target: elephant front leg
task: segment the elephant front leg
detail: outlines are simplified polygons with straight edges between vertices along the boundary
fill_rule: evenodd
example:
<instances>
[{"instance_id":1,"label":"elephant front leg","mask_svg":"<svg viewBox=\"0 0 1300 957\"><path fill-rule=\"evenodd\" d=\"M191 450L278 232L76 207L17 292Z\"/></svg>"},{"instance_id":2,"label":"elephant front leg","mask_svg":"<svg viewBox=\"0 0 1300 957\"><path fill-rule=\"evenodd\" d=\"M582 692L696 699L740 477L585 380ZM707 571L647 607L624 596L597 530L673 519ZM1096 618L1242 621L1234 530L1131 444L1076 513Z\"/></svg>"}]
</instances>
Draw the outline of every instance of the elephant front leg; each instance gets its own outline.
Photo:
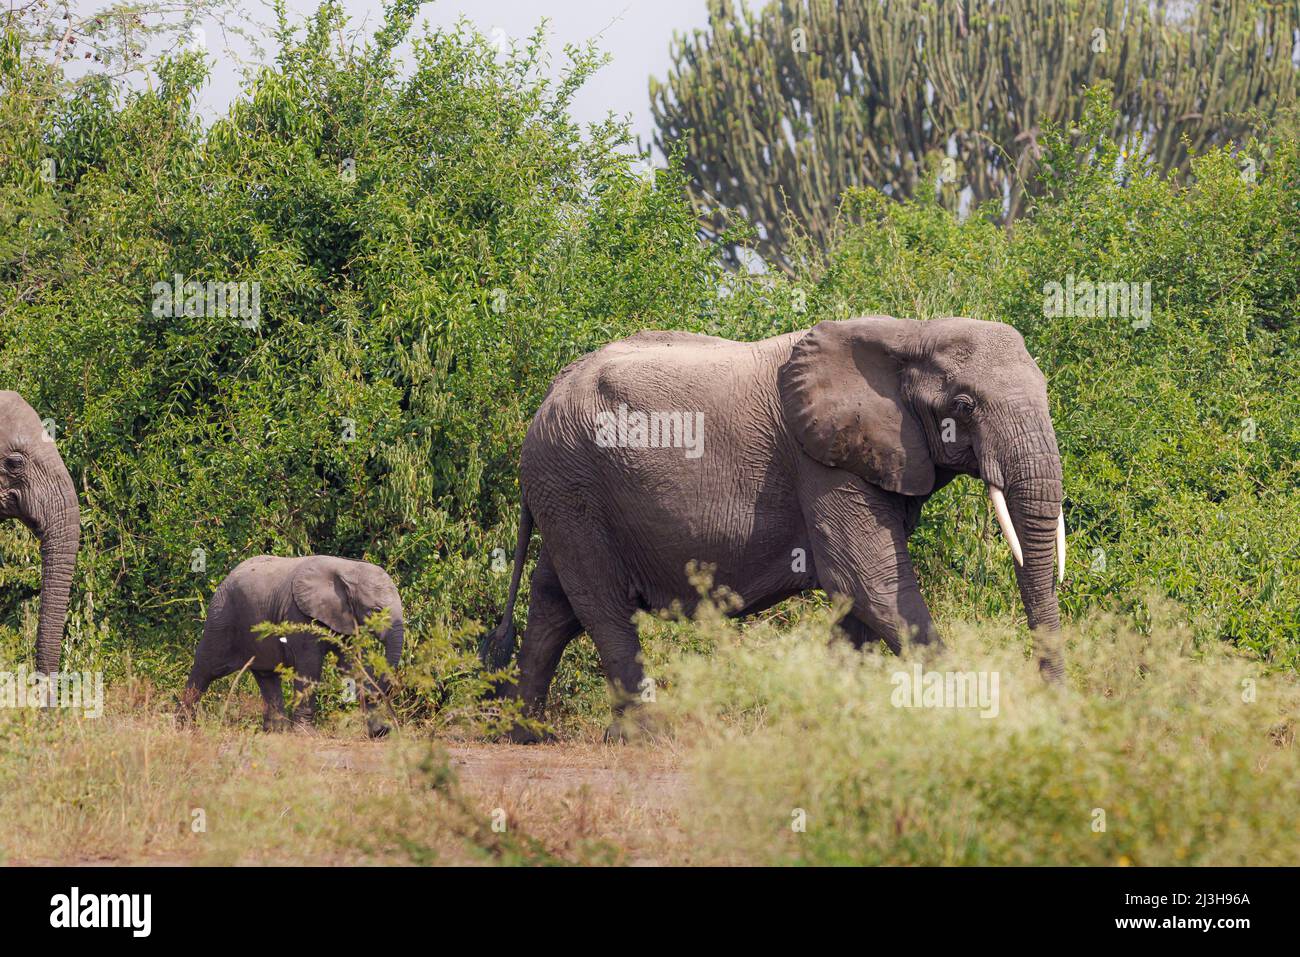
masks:
<instances>
[{"instance_id":1,"label":"elephant front leg","mask_svg":"<svg viewBox=\"0 0 1300 957\"><path fill-rule=\"evenodd\" d=\"M375 669L367 665L356 671L353 679L356 683L358 706L365 721L368 737L375 739L386 737L393 728L386 720L386 714L391 708L391 682L388 674L377 674Z\"/></svg>"},{"instance_id":2,"label":"elephant front leg","mask_svg":"<svg viewBox=\"0 0 1300 957\"><path fill-rule=\"evenodd\" d=\"M293 685L294 693L294 705L292 720L294 727L298 729L308 729L313 726L316 712L317 694L323 670L323 651L319 641L311 639L302 642L296 650Z\"/></svg>"},{"instance_id":3,"label":"elephant front leg","mask_svg":"<svg viewBox=\"0 0 1300 957\"><path fill-rule=\"evenodd\" d=\"M910 505L906 497L878 489L845 471L817 467L823 474L808 484L805 508L821 588L830 595L843 595L852 600L851 616L842 626L856 645L880 639L897 655L907 643L942 648L942 642L920 590L907 547Z\"/></svg>"},{"instance_id":4,"label":"elephant front leg","mask_svg":"<svg viewBox=\"0 0 1300 957\"><path fill-rule=\"evenodd\" d=\"M193 721L196 715L198 702L214 679L211 669L196 661L192 669L180 699L177 711L177 718L180 724L187 725Z\"/></svg>"}]
</instances>

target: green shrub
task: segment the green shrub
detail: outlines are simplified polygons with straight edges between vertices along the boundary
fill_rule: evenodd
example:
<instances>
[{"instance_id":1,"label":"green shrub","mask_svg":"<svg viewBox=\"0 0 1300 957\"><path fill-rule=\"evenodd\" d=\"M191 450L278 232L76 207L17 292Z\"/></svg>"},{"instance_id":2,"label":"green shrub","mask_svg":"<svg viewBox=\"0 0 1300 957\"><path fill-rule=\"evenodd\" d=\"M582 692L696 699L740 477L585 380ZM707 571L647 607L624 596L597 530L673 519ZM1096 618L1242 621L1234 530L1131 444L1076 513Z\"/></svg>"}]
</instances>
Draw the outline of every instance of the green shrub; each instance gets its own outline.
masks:
<instances>
[{"instance_id":1,"label":"green shrub","mask_svg":"<svg viewBox=\"0 0 1300 957\"><path fill-rule=\"evenodd\" d=\"M681 817L703 862L862 865L1293 865L1299 848L1289 809L1300 797L1300 758L1293 744L1300 694L1294 675L1264 677L1258 664L1217 644L1197 654L1190 632L1170 609L1155 601L1155 620L1146 634L1116 616L1093 615L1065 629L1070 665L1067 687L1046 686L1012 627L951 625L948 653L926 661L925 671L984 673L987 691L986 707L912 707L900 674L912 675L913 662L829 643L825 617L814 616L793 629L766 625L744 629L715 620L698 629L715 644L712 655L677 654L668 670L672 693L663 695L671 735L683 743L696 785Z\"/></svg>"}]
</instances>

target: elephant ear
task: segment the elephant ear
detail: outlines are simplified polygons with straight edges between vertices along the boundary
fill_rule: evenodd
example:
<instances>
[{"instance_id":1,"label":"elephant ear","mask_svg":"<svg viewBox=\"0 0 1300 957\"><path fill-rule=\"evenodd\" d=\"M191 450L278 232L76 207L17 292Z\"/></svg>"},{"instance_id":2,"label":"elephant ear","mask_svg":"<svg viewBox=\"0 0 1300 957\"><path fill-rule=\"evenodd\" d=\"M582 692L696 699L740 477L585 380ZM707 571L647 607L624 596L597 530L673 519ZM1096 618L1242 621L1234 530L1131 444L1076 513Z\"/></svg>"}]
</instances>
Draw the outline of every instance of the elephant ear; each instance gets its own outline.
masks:
<instances>
[{"instance_id":1,"label":"elephant ear","mask_svg":"<svg viewBox=\"0 0 1300 957\"><path fill-rule=\"evenodd\" d=\"M326 561L305 561L295 574L292 581L292 593L296 604L303 614L341 635L349 635L355 632L357 625L352 608L350 585L338 563Z\"/></svg>"},{"instance_id":2,"label":"elephant ear","mask_svg":"<svg viewBox=\"0 0 1300 957\"><path fill-rule=\"evenodd\" d=\"M779 387L784 416L792 433L811 457L828 466L843 468L887 490L908 495L927 495L933 490L936 474L922 426L903 397L902 380L917 340L919 322L880 316L819 323L795 344L791 356L779 372Z\"/></svg>"}]
</instances>

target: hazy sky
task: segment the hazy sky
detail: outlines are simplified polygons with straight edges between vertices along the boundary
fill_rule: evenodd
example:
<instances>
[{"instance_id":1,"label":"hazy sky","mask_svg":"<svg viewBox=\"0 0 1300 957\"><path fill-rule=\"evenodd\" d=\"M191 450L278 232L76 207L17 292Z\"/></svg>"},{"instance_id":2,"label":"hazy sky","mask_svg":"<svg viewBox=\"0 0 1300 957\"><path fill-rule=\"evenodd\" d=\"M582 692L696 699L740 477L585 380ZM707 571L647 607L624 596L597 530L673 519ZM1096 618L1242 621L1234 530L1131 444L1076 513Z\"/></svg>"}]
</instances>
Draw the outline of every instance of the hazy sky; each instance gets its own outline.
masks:
<instances>
[{"instance_id":1,"label":"hazy sky","mask_svg":"<svg viewBox=\"0 0 1300 957\"><path fill-rule=\"evenodd\" d=\"M576 96L572 110L575 119L585 122L603 118L608 112L632 117L632 129L648 146L652 129L647 88L651 73L663 79L670 64L669 45L674 31L688 32L707 23L707 0L437 0L423 4L416 22L449 27L463 17L492 37L526 38L541 20L547 18L553 69L564 65L563 48L566 43L581 44L592 38L613 58ZM248 44L210 24L205 26L205 42L214 62L212 77L200 100L203 112L210 116L223 110L237 92L241 74L222 53L227 48L239 58L251 58ZM364 23L369 35L383 22L380 0L341 0L354 28ZM259 0L241 0L241 25L268 24L273 20L270 8ZM312 13L318 6L317 0L286 0L289 10L300 17Z\"/></svg>"}]
</instances>

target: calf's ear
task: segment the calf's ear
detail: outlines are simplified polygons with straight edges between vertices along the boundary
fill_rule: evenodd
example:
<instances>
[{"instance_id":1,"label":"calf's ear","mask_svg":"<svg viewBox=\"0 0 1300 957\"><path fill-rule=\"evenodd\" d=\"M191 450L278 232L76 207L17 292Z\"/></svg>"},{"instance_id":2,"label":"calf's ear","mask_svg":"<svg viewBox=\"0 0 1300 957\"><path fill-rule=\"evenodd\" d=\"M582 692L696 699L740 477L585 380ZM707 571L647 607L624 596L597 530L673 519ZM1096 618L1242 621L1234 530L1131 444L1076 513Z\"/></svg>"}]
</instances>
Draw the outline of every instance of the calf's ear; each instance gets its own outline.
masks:
<instances>
[{"instance_id":1,"label":"calf's ear","mask_svg":"<svg viewBox=\"0 0 1300 957\"><path fill-rule=\"evenodd\" d=\"M340 635L351 635L356 631L357 623L354 616L350 594L351 588L342 570L335 563L307 561L295 574L292 581L292 592L295 602L302 613Z\"/></svg>"}]
</instances>

